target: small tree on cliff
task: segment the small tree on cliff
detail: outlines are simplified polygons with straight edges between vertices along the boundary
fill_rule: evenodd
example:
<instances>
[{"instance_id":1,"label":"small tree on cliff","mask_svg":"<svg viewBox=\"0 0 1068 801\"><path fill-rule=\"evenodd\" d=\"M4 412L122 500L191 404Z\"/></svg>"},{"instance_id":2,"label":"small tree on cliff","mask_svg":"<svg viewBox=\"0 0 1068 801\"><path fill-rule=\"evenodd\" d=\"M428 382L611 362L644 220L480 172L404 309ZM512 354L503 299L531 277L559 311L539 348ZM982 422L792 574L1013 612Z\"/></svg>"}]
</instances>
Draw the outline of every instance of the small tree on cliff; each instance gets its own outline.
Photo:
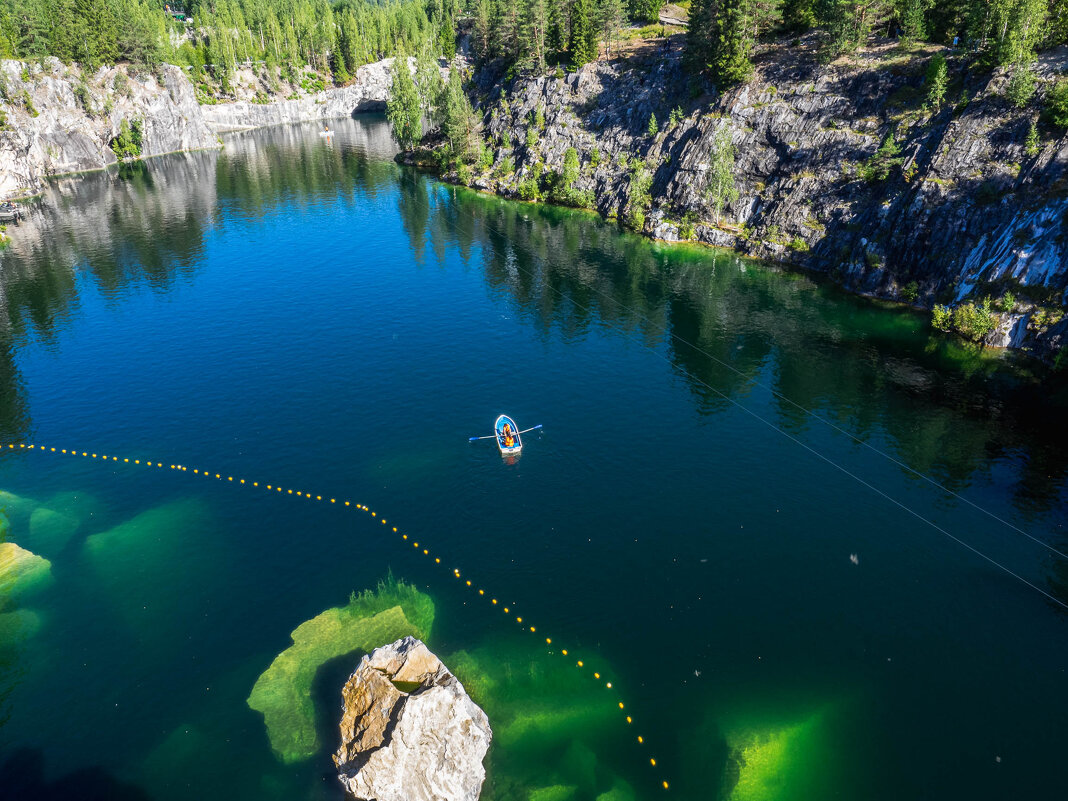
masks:
<instances>
[{"instance_id":1,"label":"small tree on cliff","mask_svg":"<svg viewBox=\"0 0 1068 801\"><path fill-rule=\"evenodd\" d=\"M387 103L387 118L391 124L394 136L403 148L412 148L422 137L422 118L419 94L411 75L407 55L398 55L394 60L391 70L392 79L390 99Z\"/></svg>"},{"instance_id":2,"label":"small tree on cliff","mask_svg":"<svg viewBox=\"0 0 1068 801\"><path fill-rule=\"evenodd\" d=\"M711 205L715 222L719 221L724 207L738 198L739 194L734 182L733 174L735 162L735 152L730 125L725 123L718 128L713 138L710 154L709 184L706 190L708 199Z\"/></svg>"}]
</instances>

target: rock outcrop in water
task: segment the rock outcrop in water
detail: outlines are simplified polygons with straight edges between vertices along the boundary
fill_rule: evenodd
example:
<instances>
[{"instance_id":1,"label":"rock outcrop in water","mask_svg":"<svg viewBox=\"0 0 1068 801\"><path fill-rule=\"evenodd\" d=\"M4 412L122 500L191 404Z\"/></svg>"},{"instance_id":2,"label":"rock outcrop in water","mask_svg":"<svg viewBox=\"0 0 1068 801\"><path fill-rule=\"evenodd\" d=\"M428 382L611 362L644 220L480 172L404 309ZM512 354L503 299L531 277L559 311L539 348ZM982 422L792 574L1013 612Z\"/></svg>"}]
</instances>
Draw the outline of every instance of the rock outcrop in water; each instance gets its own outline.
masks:
<instances>
[{"instance_id":1,"label":"rock outcrop in water","mask_svg":"<svg viewBox=\"0 0 1068 801\"><path fill-rule=\"evenodd\" d=\"M354 798L378 801L477 801L486 774L482 762L493 736L485 713L471 700L458 680L422 642L408 636L365 655L343 689L343 715L341 723L341 746L334 758L342 784Z\"/></svg>"},{"instance_id":2,"label":"rock outcrop in water","mask_svg":"<svg viewBox=\"0 0 1068 801\"><path fill-rule=\"evenodd\" d=\"M793 47L782 41L761 51L752 80L723 94L693 98L693 83L682 67L681 42L664 43L628 60L594 62L572 74L523 78L502 86L482 81L485 129L495 150L493 166L473 179L474 186L508 196L527 196L562 173L567 149L576 148L582 169L573 189L588 196L604 216L625 218L634 203L643 207L639 225L646 234L668 241L688 239L825 272L854 292L927 306L1013 291L1019 303L1015 319L1006 315L988 343L1031 347L1049 354L1061 346L1068 324L1061 308L1068 297L1068 136L1039 122L1042 94L1068 66L1068 47L1042 54L1034 71L1039 89L1029 106L1017 109L1004 98L1009 78L1004 69L986 73L969 62L967 55L939 48L949 58L951 94L938 111L927 106L924 76L928 56L903 53L892 44L870 47L855 58L822 65L816 56L817 39L808 36ZM738 194L716 221L709 193L713 143L719 130L726 129L736 152L733 175ZM877 151L888 142L886 175L875 169ZM1027 148L1032 122L1038 122L1039 142ZM647 132L653 114L661 125L656 136ZM682 113L677 122L667 123L674 108ZM646 200L634 188L645 183Z\"/></svg>"}]
</instances>

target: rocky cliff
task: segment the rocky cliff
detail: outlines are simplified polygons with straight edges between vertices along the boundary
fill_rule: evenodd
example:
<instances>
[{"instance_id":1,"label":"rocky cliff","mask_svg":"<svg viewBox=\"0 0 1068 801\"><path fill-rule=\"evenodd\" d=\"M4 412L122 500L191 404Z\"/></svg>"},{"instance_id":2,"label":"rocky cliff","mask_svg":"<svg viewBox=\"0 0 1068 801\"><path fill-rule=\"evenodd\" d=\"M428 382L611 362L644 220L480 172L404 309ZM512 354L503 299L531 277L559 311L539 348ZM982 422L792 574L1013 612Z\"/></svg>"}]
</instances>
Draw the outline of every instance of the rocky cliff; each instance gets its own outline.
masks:
<instances>
[{"instance_id":1,"label":"rocky cliff","mask_svg":"<svg viewBox=\"0 0 1068 801\"><path fill-rule=\"evenodd\" d=\"M347 86L323 90L318 93L260 103L244 101L203 106L204 121L215 131L222 132L270 126L287 123L302 122L343 117L362 112L384 111L391 83L390 68L394 59L390 58L358 68L353 83Z\"/></svg>"},{"instance_id":2,"label":"rocky cliff","mask_svg":"<svg viewBox=\"0 0 1068 801\"><path fill-rule=\"evenodd\" d=\"M181 68L165 65L156 73L128 74L125 68L105 67L90 75L50 58L41 65L5 60L0 66L0 197L39 190L42 179L50 175L100 169L118 160L109 143L119 134L123 120L142 124L142 156L151 156L169 152L218 147L218 136L205 124L192 87Z\"/></svg>"},{"instance_id":3,"label":"rocky cliff","mask_svg":"<svg viewBox=\"0 0 1068 801\"><path fill-rule=\"evenodd\" d=\"M825 272L852 291L925 306L1011 292L1015 300L987 340L990 344L1033 347L1048 355L1059 348L1068 326L1062 311L1068 289L1068 137L1040 123L1038 97L1068 66L1068 48L1044 54L1038 63L1036 100L1019 109L1004 99L1008 76L979 70L963 54L941 49L949 62L948 100L937 110L927 106L924 75L928 60L939 48L904 55L892 43L871 47L856 57L824 65L817 60L815 39L765 48L752 80L723 94L705 93L681 68L681 41L665 40L625 59L591 64L572 74L520 79L505 87L482 85L485 130L495 147L493 167L474 177L473 185L509 196L527 196L559 179L568 148L576 148L582 169L573 189L607 216L623 216L639 206L639 224L647 234L666 240L690 239ZM713 141L724 128L736 152L733 174L737 194L716 217L709 193ZM1038 142L1026 147L1032 123L1037 122ZM649 135L650 116L658 119L658 133Z\"/></svg>"},{"instance_id":4,"label":"rocky cliff","mask_svg":"<svg viewBox=\"0 0 1068 801\"><path fill-rule=\"evenodd\" d=\"M358 112L383 110L389 93L391 58L361 67L351 84L310 94L299 92L287 98L273 97L262 103L247 101L200 106L188 76L179 67L164 65L155 73L130 71L125 67L103 67L92 75L50 58L41 66L10 60L0 63L0 198L38 192L48 176L101 169L118 161L109 143L120 133L122 122L140 122L142 133L141 156L220 147L219 133L296 122L346 117Z\"/></svg>"}]
</instances>

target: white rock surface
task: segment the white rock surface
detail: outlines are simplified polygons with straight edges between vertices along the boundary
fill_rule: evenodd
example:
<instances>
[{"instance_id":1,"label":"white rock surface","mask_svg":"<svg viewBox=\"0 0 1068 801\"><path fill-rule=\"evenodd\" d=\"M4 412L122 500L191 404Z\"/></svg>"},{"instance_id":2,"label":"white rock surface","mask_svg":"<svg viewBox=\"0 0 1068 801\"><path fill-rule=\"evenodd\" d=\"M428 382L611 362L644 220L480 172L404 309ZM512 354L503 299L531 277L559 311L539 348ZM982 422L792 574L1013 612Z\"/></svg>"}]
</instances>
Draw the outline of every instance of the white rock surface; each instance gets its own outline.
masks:
<instances>
[{"instance_id":1,"label":"white rock surface","mask_svg":"<svg viewBox=\"0 0 1068 801\"><path fill-rule=\"evenodd\" d=\"M4 90L0 103L6 126L0 133L0 197L27 191L38 191L45 176L104 168L117 161L109 143L118 134L122 121L140 121L143 126L142 155L146 157L172 152L219 147L218 136L205 124L191 84L181 68L164 64L157 74L128 75L126 68L103 67L91 76L50 57L41 66L6 59L0 63L0 82ZM75 94L79 86L85 93L83 102Z\"/></svg>"},{"instance_id":2,"label":"white rock surface","mask_svg":"<svg viewBox=\"0 0 1068 801\"><path fill-rule=\"evenodd\" d=\"M391 70L394 59L388 58L358 68L352 83L344 87L327 89L315 94L287 100L279 100L269 103L238 102L202 106L203 117L208 126L219 133L292 123L347 117L364 112L385 111L392 82ZM441 68L443 79L447 79L448 68ZM415 59L411 58L410 67L414 73Z\"/></svg>"},{"instance_id":3,"label":"white rock surface","mask_svg":"<svg viewBox=\"0 0 1068 801\"><path fill-rule=\"evenodd\" d=\"M408 637L377 649L363 658L343 689L343 715L341 723L341 746L334 758L342 784L354 798L369 801L477 801L486 775L482 762L493 736L486 715L464 691L460 682L420 640Z\"/></svg>"}]
</instances>

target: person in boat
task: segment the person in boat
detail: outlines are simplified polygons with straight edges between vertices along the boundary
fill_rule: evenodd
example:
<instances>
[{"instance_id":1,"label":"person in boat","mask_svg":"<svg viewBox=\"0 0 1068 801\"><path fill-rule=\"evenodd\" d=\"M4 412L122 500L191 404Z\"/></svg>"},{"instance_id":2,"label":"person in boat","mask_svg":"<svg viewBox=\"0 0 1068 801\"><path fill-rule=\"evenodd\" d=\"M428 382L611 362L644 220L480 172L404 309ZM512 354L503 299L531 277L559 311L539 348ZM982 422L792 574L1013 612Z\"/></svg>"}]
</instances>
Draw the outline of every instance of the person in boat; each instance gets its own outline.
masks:
<instances>
[{"instance_id":1,"label":"person in boat","mask_svg":"<svg viewBox=\"0 0 1068 801\"><path fill-rule=\"evenodd\" d=\"M509 423L505 423L501 433L506 447L513 447L515 438Z\"/></svg>"}]
</instances>

